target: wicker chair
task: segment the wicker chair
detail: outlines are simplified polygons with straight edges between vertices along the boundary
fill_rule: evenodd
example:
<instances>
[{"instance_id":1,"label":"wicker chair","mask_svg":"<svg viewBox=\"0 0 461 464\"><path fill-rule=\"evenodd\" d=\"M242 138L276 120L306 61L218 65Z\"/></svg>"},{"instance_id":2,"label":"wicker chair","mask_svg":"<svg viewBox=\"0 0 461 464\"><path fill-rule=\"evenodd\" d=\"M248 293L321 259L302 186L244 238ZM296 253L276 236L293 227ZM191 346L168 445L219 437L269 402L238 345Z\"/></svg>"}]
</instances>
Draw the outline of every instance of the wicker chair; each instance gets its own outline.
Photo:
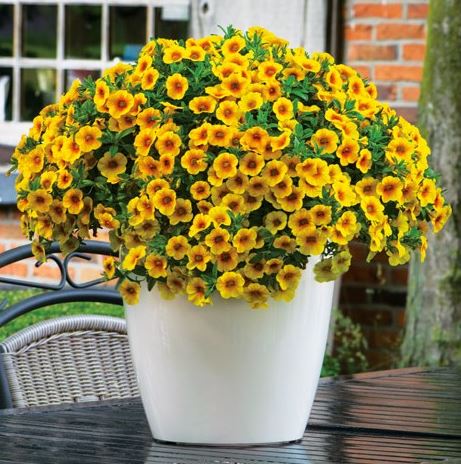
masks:
<instances>
[{"instance_id":1,"label":"wicker chair","mask_svg":"<svg viewBox=\"0 0 461 464\"><path fill-rule=\"evenodd\" d=\"M127 398L139 396L126 331L126 325L123 319L105 316L83 315L62 317L38 323L18 332L0 343L0 408L25 407L98 400ZM61 271L61 281L56 285L31 283L0 277L0 282L38 287L51 291L36 295L6 308L0 303L0 326L34 309L60 303L80 301L122 304L120 296L114 289L107 287L89 288L99 284L100 280L78 284L72 281L66 268L72 256L67 257L63 262L53 254L60 249L56 243L52 245L49 258L55 261ZM0 253L0 267L13 263L32 256L30 245ZM72 257L88 259L88 254L113 254L108 244L88 241ZM66 281L73 288L65 288Z\"/></svg>"}]
</instances>

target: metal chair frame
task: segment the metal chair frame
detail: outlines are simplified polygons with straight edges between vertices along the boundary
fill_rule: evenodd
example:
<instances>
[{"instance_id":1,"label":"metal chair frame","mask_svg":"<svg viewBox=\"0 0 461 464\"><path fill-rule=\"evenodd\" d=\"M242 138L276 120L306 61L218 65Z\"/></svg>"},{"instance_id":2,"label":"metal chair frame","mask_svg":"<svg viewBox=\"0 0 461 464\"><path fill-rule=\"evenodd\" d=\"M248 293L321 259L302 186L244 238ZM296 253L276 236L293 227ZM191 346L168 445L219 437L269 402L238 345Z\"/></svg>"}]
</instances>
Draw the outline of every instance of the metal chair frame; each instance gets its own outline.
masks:
<instances>
[{"instance_id":1,"label":"metal chair frame","mask_svg":"<svg viewBox=\"0 0 461 464\"><path fill-rule=\"evenodd\" d=\"M116 254L107 242L93 241L86 241L74 252L69 254L63 259L56 255L60 251L58 242L52 243L47 253L47 259L56 262L61 274L58 284L45 284L4 277L0 277L0 283L43 289L48 291L41 294L32 296L8 307L6 301L0 303L0 327L22 315L39 308L64 303L80 301L85 302L99 302L122 305L122 299L117 290L109 287L92 288L105 281L103 278L81 283L74 282L69 273L68 266L72 258L77 258L89 260L93 254L98 255L115 256ZM0 254L0 269L5 266L33 256L31 245L24 245ZM13 402L4 366L0 356L0 409L13 407ZM0 344L0 353L5 353L6 348ZM42 263L35 263L38 268ZM70 288L65 288L67 283Z\"/></svg>"}]
</instances>

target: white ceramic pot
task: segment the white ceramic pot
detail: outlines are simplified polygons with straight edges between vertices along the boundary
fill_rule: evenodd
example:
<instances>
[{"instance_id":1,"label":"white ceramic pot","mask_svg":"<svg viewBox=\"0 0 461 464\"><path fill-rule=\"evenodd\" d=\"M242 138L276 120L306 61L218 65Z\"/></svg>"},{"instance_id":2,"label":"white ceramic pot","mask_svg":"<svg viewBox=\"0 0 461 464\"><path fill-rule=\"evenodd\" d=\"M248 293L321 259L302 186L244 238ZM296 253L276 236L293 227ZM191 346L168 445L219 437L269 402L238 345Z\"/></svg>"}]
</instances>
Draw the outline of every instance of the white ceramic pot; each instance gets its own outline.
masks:
<instances>
[{"instance_id":1,"label":"white ceramic pot","mask_svg":"<svg viewBox=\"0 0 461 464\"><path fill-rule=\"evenodd\" d=\"M257 444L294 441L303 436L316 391L326 344L333 294L333 282L319 284L313 279L312 264L304 273L294 300L288 303L271 301L268 310L253 310L242 300L225 300L215 295L212 307L196 308L181 295L174 300L163 300L155 288L150 292L144 286L138 305L126 307L128 334L144 407L153 436L158 440L194 444Z\"/></svg>"}]
</instances>

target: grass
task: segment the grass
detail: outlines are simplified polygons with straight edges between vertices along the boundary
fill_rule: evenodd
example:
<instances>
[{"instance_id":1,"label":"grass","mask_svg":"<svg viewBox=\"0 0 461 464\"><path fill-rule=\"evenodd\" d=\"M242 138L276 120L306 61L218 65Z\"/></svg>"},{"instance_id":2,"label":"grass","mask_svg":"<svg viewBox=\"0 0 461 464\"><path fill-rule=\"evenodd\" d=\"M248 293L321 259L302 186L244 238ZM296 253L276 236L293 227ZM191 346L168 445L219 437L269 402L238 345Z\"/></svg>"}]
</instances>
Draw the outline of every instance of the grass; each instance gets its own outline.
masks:
<instances>
[{"instance_id":1,"label":"grass","mask_svg":"<svg viewBox=\"0 0 461 464\"><path fill-rule=\"evenodd\" d=\"M101 303L76 302L72 303L59 304L34 310L15 319L0 329L0 341L12 334L24 328L43 320L50 319L62 316L81 314L92 314L105 315L119 317L124 317L124 311L123 306ZM11 291L0 291L0 303L4 300L8 301L8 306L42 292L35 290L13 290Z\"/></svg>"}]
</instances>

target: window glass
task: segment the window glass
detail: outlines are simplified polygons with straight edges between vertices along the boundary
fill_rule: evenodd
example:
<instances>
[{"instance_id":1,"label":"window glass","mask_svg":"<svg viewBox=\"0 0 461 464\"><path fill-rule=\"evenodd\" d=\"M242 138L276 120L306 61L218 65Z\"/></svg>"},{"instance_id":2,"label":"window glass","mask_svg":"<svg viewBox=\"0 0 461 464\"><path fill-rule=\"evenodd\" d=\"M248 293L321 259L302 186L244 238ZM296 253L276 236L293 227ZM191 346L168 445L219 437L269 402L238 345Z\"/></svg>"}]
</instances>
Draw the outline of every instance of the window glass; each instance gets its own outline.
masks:
<instances>
[{"instance_id":1,"label":"window glass","mask_svg":"<svg viewBox=\"0 0 461 464\"><path fill-rule=\"evenodd\" d=\"M13 5L0 5L0 56L12 56L13 54Z\"/></svg>"},{"instance_id":2,"label":"window glass","mask_svg":"<svg viewBox=\"0 0 461 464\"><path fill-rule=\"evenodd\" d=\"M156 37L160 37L170 39L186 39L188 36L189 12L188 7L179 7L174 5L170 7L155 8L155 24L154 28Z\"/></svg>"},{"instance_id":3,"label":"window glass","mask_svg":"<svg viewBox=\"0 0 461 464\"><path fill-rule=\"evenodd\" d=\"M22 32L23 36L22 47L22 55L26 57L47 58L56 58L57 24L57 9L56 5L45 5L29 4L23 6L22 11L23 25Z\"/></svg>"},{"instance_id":4,"label":"window glass","mask_svg":"<svg viewBox=\"0 0 461 464\"><path fill-rule=\"evenodd\" d=\"M134 61L143 45L146 43L146 7L116 6L110 8L110 24L109 53L110 59L119 58L124 61Z\"/></svg>"},{"instance_id":5,"label":"window glass","mask_svg":"<svg viewBox=\"0 0 461 464\"><path fill-rule=\"evenodd\" d=\"M0 67L0 121L11 120L12 118L12 68Z\"/></svg>"},{"instance_id":6,"label":"window glass","mask_svg":"<svg viewBox=\"0 0 461 464\"><path fill-rule=\"evenodd\" d=\"M20 119L23 121L31 121L39 112L43 107L55 101L56 81L56 69L21 69L21 89L20 112Z\"/></svg>"},{"instance_id":7,"label":"window glass","mask_svg":"<svg viewBox=\"0 0 461 464\"><path fill-rule=\"evenodd\" d=\"M65 9L65 58L101 59L101 7L88 5L68 5Z\"/></svg>"},{"instance_id":8,"label":"window glass","mask_svg":"<svg viewBox=\"0 0 461 464\"><path fill-rule=\"evenodd\" d=\"M86 77L91 76L95 81L101 75L99 70L72 69L73 70L66 70L64 74L64 79L65 90L68 90L75 79L80 79L78 80L83 81Z\"/></svg>"}]
</instances>

